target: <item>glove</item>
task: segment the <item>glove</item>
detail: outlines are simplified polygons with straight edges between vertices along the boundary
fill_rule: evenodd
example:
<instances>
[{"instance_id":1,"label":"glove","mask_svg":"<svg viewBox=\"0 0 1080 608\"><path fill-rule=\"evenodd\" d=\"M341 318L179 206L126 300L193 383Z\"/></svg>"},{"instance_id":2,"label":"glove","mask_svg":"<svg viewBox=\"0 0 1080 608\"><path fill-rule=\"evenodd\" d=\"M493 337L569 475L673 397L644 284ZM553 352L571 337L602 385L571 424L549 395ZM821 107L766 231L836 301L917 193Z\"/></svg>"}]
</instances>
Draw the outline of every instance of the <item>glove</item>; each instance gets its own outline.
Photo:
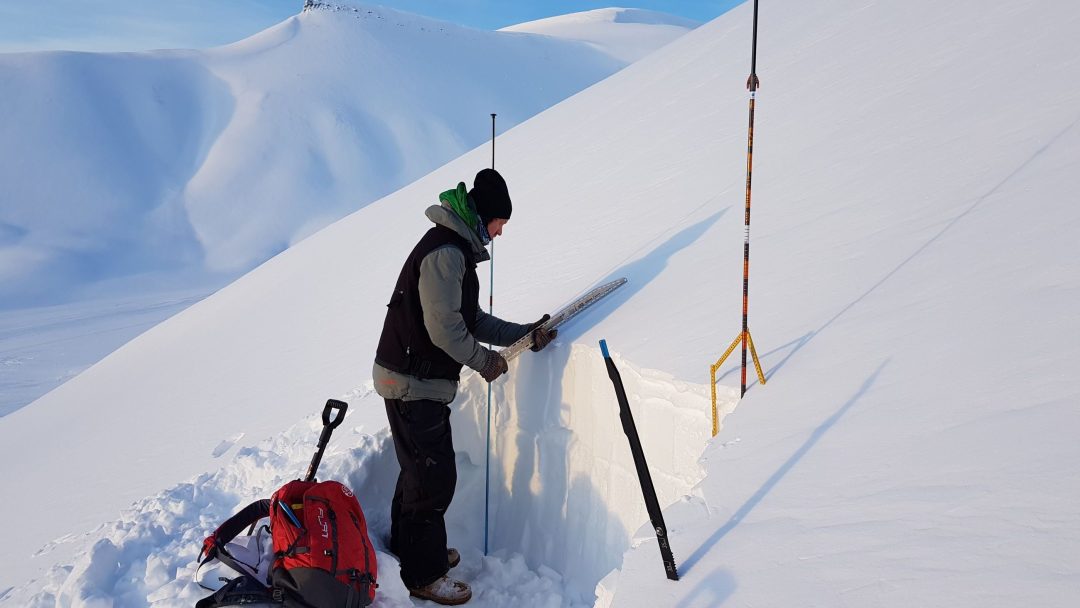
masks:
<instances>
[{"instance_id":1,"label":"glove","mask_svg":"<svg viewBox=\"0 0 1080 608\"><path fill-rule=\"evenodd\" d=\"M505 359L498 353L494 351L489 351L486 361L482 368L478 370L482 377L488 382L492 382L497 378L508 371L508 365Z\"/></svg>"},{"instance_id":2,"label":"glove","mask_svg":"<svg viewBox=\"0 0 1080 608\"><path fill-rule=\"evenodd\" d=\"M530 331L532 335L533 345L529 348L534 352L538 352L552 342L557 335L558 329L546 329L541 326L550 319L550 315L545 314L542 318L530 326Z\"/></svg>"}]
</instances>

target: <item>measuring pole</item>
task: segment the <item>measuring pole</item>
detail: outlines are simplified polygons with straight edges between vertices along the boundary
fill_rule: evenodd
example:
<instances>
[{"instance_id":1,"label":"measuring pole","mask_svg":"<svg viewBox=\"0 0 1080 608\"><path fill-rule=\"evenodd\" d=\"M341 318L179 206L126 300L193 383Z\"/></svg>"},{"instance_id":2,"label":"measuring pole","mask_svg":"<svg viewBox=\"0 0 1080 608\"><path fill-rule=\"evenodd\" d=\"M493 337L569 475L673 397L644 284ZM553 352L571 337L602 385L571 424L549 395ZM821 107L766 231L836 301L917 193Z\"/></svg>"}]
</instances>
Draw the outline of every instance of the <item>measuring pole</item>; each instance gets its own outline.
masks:
<instances>
[{"instance_id":1,"label":"measuring pole","mask_svg":"<svg viewBox=\"0 0 1080 608\"><path fill-rule=\"evenodd\" d=\"M753 29L752 56L751 71L747 82L747 86L750 92L749 99L749 116L746 183L744 233L744 255L742 327L741 374L741 397L745 395L747 382L747 355L749 339L748 318L748 295L749 273L751 193L754 118L756 90L760 84L756 72L756 60L758 9L758 0L754 0Z\"/></svg>"},{"instance_id":2,"label":"measuring pole","mask_svg":"<svg viewBox=\"0 0 1080 608\"><path fill-rule=\"evenodd\" d=\"M491 406L492 396L492 386L489 382L487 400L487 416L485 478L485 501L484 524L484 556L488 555L489 544L488 540L489 518L490 474L491 428L492 410ZM489 292L489 315L493 315L494 239L491 243L491 258ZM491 139L492 155L491 168L494 169L495 163L496 113L491 113L492 125L492 135Z\"/></svg>"}]
</instances>

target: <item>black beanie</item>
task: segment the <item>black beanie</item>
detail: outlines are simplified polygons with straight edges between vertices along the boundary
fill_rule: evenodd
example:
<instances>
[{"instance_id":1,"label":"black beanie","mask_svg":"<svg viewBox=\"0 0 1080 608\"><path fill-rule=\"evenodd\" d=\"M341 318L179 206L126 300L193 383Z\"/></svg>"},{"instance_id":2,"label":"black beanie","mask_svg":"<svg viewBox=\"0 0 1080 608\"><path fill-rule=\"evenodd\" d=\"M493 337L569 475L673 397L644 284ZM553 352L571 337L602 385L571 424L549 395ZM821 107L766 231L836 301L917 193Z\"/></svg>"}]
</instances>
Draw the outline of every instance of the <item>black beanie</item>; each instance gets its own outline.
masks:
<instances>
[{"instance_id":1,"label":"black beanie","mask_svg":"<svg viewBox=\"0 0 1080 608\"><path fill-rule=\"evenodd\" d=\"M485 221L489 221L493 219L510 219L512 206L506 183L502 176L495 169L485 168L475 176L473 189L469 193L475 202L477 214Z\"/></svg>"}]
</instances>

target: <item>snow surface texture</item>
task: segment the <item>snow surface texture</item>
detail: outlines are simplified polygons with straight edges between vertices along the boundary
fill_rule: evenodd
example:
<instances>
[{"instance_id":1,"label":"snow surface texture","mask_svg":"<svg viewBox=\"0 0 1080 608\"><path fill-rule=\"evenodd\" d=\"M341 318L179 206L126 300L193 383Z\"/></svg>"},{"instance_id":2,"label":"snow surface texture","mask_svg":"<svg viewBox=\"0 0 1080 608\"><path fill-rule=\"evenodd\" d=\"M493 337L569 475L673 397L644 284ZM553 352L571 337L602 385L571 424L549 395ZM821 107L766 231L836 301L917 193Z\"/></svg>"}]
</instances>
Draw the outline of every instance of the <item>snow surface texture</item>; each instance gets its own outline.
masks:
<instances>
[{"instance_id":1,"label":"snow surface texture","mask_svg":"<svg viewBox=\"0 0 1080 608\"><path fill-rule=\"evenodd\" d=\"M675 468L661 474L669 450L695 450L694 419L707 428L704 383L710 365L739 330L750 8L746 4L499 137L499 167L510 183L516 213L496 248L496 314L518 321L534 319L602 280L627 275L629 285L565 328L553 349L524 355L496 386L496 546L503 561L479 561L477 530L453 529L478 592L514 594L518 574L553 605L574 605L602 568L581 565L574 540L559 527L597 521L589 548L607 547L596 603L621 607L692 606L1068 607L1080 596L1079 393L1074 371L1080 366L1080 209L1072 202L1080 186L1080 70L1074 33L1080 28L1080 5L1067 4L822 1L774 3L763 8L755 144L751 327L769 382L751 389L703 453L704 477L674 452ZM31 496L49 496L60 481L80 505L3 501L3 520L34 523L10 530L12 571L59 567L5 593L7 604L20 606L37 592L94 593L132 579L105 568L77 575L70 563L96 563L83 536L126 506L209 471L287 427L331 395L363 394L385 304L401 260L427 225L421 211L442 190L491 160L480 148L296 245L233 284L143 335L86 372L0 424L5 486ZM665 480L666 519L683 580L667 582L643 517L633 518L630 488L577 482L581 473L605 468L604 442L618 445L617 422L600 432L587 418L610 387L596 354L596 339L607 338L625 375L668 379L634 387L639 420L658 410L649 427L669 424L679 438L645 444L657 477ZM483 385L468 377L453 420L463 463L479 466L469 451ZM378 401L358 408L349 423L376 437L384 426ZM483 496L471 470L453 506L473 511ZM34 560L14 558L72 533L76 537ZM393 475L393 465L372 457L367 475ZM739 374L731 361L719 373L729 393ZM356 485L351 463L325 471ZM179 564L174 583L167 568L157 588L186 582ZM240 431L245 437L223 455L217 447ZM389 452L356 439L353 445L389 459ZM147 545L167 546L168 538L140 532ZM284 464L272 473L285 480L298 470ZM375 514L386 500L360 496ZM688 498L671 498L699 477Z\"/></svg>"},{"instance_id":2,"label":"snow surface texture","mask_svg":"<svg viewBox=\"0 0 1080 608\"><path fill-rule=\"evenodd\" d=\"M25 340L0 339L0 416L28 403L146 329L141 319L124 324L99 323L65 334L39 309L48 304L61 320L72 317L95 318L102 307L130 308L138 300L138 315L159 321L176 311L174 292L202 296L335 220L403 186L491 137L490 113L497 113L500 132L627 65L598 45L546 36L480 31L379 7L322 5L239 43L205 51L161 51L142 53L0 53L0 93L8 119L0 125L0 305L2 325L18 325ZM688 28L597 22L585 29L634 30L630 48L642 56ZM662 30L652 37L640 28Z\"/></svg>"}]
</instances>

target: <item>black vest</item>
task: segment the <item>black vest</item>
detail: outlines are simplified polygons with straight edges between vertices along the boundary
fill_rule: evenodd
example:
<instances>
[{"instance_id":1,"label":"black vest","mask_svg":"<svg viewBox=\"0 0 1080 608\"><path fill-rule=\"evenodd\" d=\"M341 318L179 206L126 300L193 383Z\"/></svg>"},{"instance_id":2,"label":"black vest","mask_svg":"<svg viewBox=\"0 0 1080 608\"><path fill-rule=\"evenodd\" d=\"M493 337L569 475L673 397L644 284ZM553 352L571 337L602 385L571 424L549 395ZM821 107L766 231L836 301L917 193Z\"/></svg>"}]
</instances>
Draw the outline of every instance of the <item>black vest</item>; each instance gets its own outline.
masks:
<instances>
[{"instance_id":1,"label":"black vest","mask_svg":"<svg viewBox=\"0 0 1080 608\"><path fill-rule=\"evenodd\" d=\"M479 305L479 285L471 244L451 229L438 225L429 230L420 240L404 263L390 301L376 355L376 363L390 370L422 379L432 378L458 380L463 365L433 344L423 320L423 307L419 295L420 265L425 256L441 246L452 245L458 247L465 256L466 268L462 283L461 312L467 329L471 333L475 330Z\"/></svg>"}]
</instances>

